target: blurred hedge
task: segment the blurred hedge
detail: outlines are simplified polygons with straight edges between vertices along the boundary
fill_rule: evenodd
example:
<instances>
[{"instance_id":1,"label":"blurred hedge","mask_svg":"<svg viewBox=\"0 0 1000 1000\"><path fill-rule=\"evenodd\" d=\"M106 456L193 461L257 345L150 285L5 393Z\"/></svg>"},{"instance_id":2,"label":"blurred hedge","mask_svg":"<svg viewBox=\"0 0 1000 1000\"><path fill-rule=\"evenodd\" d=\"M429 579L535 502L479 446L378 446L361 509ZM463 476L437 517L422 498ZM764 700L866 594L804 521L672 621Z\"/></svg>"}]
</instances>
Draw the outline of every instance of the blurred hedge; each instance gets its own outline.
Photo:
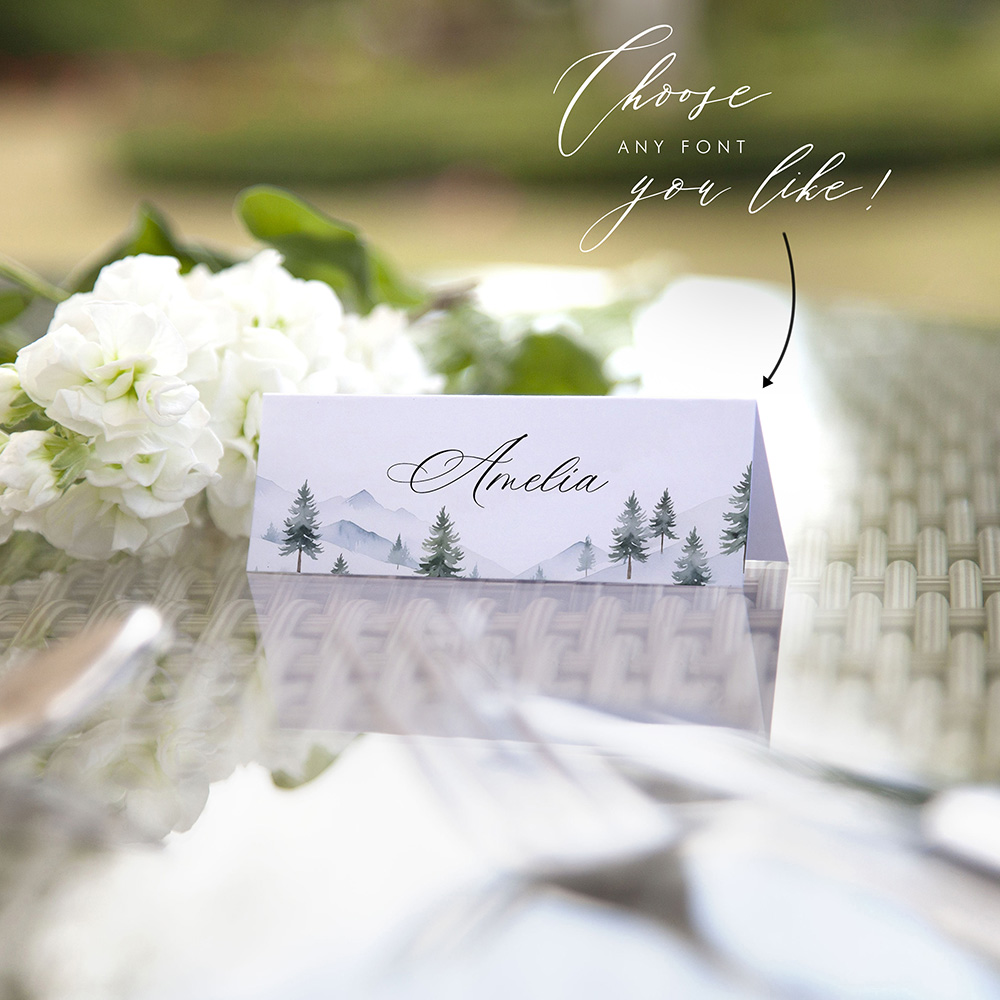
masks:
<instances>
[{"instance_id":1,"label":"blurred hedge","mask_svg":"<svg viewBox=\"0 0 1000 1000\"><path fill-rule=\"evenodd\" d=\"M199 93L199 114L157 117L152 100L141 122L124 134L119 151L130 171L143 178L225 183L340 184L390 178L433 175L456 166L500 174L518 181L549 183L634 182L642 173L693 180L741 172L765 173L782 154L810 141L827 154L843 149L853 170L989 160L1000 155L1000 23L944 39L879 33L867 35L805 34L792 45L773 36L757 36L753 42L719 39L713 52L691 71L674 79L716 82L723 94L743 83L774 94L735 112L710 108L695 123L685 120L686 107L649 108L610 117L579 154L567 160L556 151L556 128L572 89L551 94L557 74L584 50L554 36L550 45L538 41L499 60L456 66L346 52L331 58L303 56L295 68L254 66L251 74L215 75ZM745 138L744 153L721 158L680 153L680 138ZM609 108L629 90L629 83L607 75L592 88L593 108ZM664 139L661 154L619 153L620 140ZM231 110L236 90L241 93L236 117Z\"/></svg>"}]
</instances>

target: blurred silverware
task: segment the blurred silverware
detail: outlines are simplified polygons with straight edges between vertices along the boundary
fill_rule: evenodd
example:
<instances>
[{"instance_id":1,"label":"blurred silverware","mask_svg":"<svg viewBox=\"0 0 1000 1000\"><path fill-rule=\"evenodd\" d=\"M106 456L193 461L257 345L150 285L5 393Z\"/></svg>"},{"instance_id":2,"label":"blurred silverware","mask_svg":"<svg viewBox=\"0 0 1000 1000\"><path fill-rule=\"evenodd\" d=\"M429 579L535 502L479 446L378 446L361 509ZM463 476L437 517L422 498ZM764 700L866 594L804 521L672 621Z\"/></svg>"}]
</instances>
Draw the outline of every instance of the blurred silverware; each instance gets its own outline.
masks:
<instances>
[{"instance_id":1,"label":"blurred silverware","mask_svg":"<svg viewBox=\"0 0 1000 1000\"><path fill-rule=\"evenodd\" d=\"M97 704L118 683L130 676L144 655L155 650L165 633L164 621L154 608L143 606L133 611L126 619L110 621L88 629L73 637L48 647L15 666L0 679L0 759L17 750L56 735Z\"/></svg>"}]
</instances>

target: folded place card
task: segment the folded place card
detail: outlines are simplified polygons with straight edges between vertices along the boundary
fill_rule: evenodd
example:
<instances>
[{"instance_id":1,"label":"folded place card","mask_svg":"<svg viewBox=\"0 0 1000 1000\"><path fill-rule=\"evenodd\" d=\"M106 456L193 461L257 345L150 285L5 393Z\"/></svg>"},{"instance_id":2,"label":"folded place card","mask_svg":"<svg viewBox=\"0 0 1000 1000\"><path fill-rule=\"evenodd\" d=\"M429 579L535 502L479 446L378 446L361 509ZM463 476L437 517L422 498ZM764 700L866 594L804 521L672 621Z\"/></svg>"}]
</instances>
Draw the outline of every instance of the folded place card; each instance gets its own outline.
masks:
<instances>
[{"instance_id":1,"label":"folded place card","mask_svg":"<svg viewBox=\"0 0 1000 1000\"><path fill-rule=\"evenodd\" d=\"M787 561L755 403L751 400L669 400L640 398L435 396L395 397L266 395L264 399L256 491L248 570L366 576L708 586L742 586L745 560Z\"/></svg>"}]
</instances>

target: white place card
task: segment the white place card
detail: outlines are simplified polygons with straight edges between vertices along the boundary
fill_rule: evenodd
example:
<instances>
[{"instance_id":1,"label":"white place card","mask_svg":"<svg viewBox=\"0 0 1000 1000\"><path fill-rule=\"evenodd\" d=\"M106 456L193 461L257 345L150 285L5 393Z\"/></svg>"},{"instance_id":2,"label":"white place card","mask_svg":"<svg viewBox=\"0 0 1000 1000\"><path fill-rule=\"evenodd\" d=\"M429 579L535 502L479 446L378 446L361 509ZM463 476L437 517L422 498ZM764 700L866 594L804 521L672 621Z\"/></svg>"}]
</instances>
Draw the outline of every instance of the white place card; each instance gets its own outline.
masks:
<instances>
[{"instance_id":1,"label":"white place card","mask_svg":"<svg viewBox=\"0 0 1000 1000\"><path fill-rule=\"evenodd\" d=\"M642 398L437 396L397 397L267 395L264 399L257 482L248 570L366 576L713 586L741 586L745 560L787 561L755 403L751 400L663 400Z\"/></svg>"}]
</instances>

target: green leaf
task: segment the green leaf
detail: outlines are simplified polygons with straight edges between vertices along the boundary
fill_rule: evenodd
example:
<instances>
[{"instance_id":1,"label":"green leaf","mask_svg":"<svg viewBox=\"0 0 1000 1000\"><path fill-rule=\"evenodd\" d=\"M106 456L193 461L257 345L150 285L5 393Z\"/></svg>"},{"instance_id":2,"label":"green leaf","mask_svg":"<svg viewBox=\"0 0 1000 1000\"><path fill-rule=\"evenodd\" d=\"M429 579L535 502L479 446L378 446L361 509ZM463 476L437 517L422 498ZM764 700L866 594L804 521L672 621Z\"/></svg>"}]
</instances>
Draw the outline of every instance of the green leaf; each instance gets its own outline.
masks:
<instances>
[{"instance_id":1,"label":"green leaf","mask_svg":"<svg viewBox=\"0 0 1000 1000\"><path fill-rule=\"evenodd\" d=\"M272 783L279 788L289 790L297 788L315 779L330 767L337 759L338 755L315 743L311 748L299 776L295 776L284 770L279 770L272 772Z\"/></svg>"},{"instance_id":2,"label":"green leaf","mask_svg":"<svg viewBox=\"0 0 1000 1000\"><path fill-rule=\"evenodd\" d=\"M0 252L0 276L17 285L21 291L31 296L37 295L56 303L62 302L68 297L68 293L29 268L4 254Z\"/></svg>"},{"instance_id":3,"label":"green leaf","mask_svg":"<svg viewBox=\"0 0 1000 1000\"><path fill-rule=\"evenodd\" d=\"M71 288L76 292L92 290L101 269L108 264L126 257L141 254L172 256L180 261L182 273L187 273L198 263L204 264L213 271L218 271L235 263L235 258L199 245L182 241L176 236L167 220L155 207L148 203L142 203L137 207L131 229L104 254L100 260L88 266L71 280Z\"/></svg>"},{"instance_id":4,"label":"green leaf","mask_svg":"<svg viewBox=\"0 0 1000 1000\"><path fill-rule=\"evenodd\" d=\"M497 391L505 394L606 395L612 386L604 375L600 361L589 351L562 333L529 333L518 344L509 365L507 377L501 383Z\"/></svg>"},{"instance_id":5,"label":"green leaf","mask_svg":"<svg viewBox=\"0 0 1000 1000\"><path fill-rule=\"evenodd\" d=\"M333 218L286 191L268 186L255 186L239 194L236 205L237 214L252 236L282 252L286 268L297 277L324 281L336 291L348 308L366 314L377 304L384 303L400 307L413 307L425 301L425 294L400 279L384 258L370 247L358 230L349 224Z\"/></svg>"},{"instance_id":6,"label":"green leaf","mask_svg":"<svg viewBox=\"0 0 1000 1000\"><path fill-rule=\"evenodd\" d=\"M33 579L50 570L63 570L74 561L63 551L52 546L39 535L32 532L16 531L0 548L0 586L16 583L22 580Z\"/></svg>"},{"instance_id":7,"label":"green leaf","mask_svg":"<svg viewBox=\"0 0 1000 1000\"><path fill-rule=\"evenodd\" d=\"M404 309L413 309L424 305L428 300L429 294L401 276L396 269L379 251L369 247L369 259L371 267L373 289L375 301Z\"/></svg>"},{"instance_id":8,"label":"green leaf","mask_svg":"<svg viewBox=\"0 0 1000 1000\"><path fill-rule=\"evenodd\" d=\"M446 378L445 391L452 393L479 394L549 394L606 395L612 384L604 375L599 357L564 332L537 333L523 327L504 333L496 319L467 304L442 313L433 325L431 338L422 346L429 365Z\"/></svg>"},{"instance_id":9,"label":"green leaf","mask_svg":"<svg viewBox=\"0 0 1000 1000\"><path fill-rule=\"evenodd\" d=\"M22 313L32 300L33 296L23 291L10 289L0 292L0 325L6 324Z\"/></svg>"},{"instance_id":10,"label":"green leaf","mask_svg":"<svg viewBox=\"0 0 1000 1000\"><path fill-rule=\"evenodd\" d=\"M56 478L56 487L65 490L81 477L91 454L91 449L83 442L79 440L64 440L60 438L54 438L45 445L49 455L51 467L60 474Z\"/></svg>"},{"instance_id":11,"label":"green leaf","mask_svg":"<svg viewBox=\"0 0 1000 1000\"><path fill-rule=\"evenodd\" d=\"M493 394L499 391L499 386L507 377L507 348L502 339L499 326L496 320L468 305L464 305L439 315L430 327L430 335L423 347L429 366L446 377L445 391L451 393L474 394Z\"/></svg>"}]
</instances>

